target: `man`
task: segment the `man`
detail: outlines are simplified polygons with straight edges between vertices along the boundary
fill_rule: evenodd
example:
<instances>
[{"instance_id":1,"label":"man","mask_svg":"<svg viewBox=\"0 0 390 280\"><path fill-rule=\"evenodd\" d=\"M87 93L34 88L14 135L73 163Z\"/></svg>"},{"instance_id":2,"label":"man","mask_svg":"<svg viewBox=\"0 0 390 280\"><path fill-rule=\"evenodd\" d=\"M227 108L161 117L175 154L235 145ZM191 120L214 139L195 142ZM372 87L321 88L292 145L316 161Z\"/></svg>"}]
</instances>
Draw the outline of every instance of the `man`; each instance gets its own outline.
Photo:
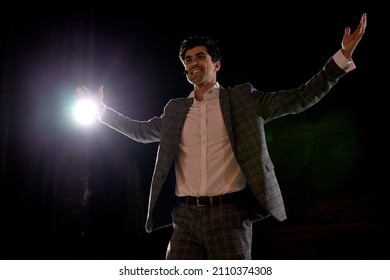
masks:
<instances>
[{"instance_id":1,"label":"man","mask_svg":"<svg viewBox=\"0 0 390 280\"><path fill-rule=\"evenodd\" d=\"M174 230L166 252L166 259L251 259L252 233L252 222L271 216L280 221L286 220L286 215L283 200L265 139L264 124L279 117L304 111L324 97L343 75L356 68L351 56L366 29L367 17L364 13L358 26L352 33L349 27L345 29L340 50L328 60L324 67L306 83L297 88L272 92L263 92L256 89L249 83L226 89L217 82L217 73L221 66L220 52L214 41L210 37L195 36L184 39L180 47L179 56L184 66L187 79L194 86L194 90L185 98L172 99L167 104L162 115L146 121L138 121L125 116L103 104L103 87L101 86L97 95L92 94L87 87L78 87L76 91L78 98L92 98L99 107L98 116L100 121L136 141L144 143L159 142L156 164L151 184L146 228L147 232L173 224Z\"/></svg>"}]
</instances>

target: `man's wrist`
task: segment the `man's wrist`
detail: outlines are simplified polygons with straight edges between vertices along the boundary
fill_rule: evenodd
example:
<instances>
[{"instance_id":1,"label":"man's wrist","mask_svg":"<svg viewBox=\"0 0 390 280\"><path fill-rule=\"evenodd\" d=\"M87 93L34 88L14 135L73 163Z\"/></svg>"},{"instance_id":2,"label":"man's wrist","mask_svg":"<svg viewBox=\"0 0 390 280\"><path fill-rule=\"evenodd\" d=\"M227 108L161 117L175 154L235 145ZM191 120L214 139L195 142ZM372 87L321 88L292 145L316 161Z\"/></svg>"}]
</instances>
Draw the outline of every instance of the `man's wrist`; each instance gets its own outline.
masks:
<instances>
[{"instance_id":1,"label":"man's wrist","mask_svg":"<svg viewBox=\"0 0 390 280\"><path fill-rule=\"evenodd\" d=\"M107 109L107 106L106 105L102 103L98 110L97 111L97 117L100 122L104 114Z\"/></svg>"},{"instance_id":2,"label":"man's wrist","mask_svg":"<svg viewBox=\"0 0 390 280\"><path fill-rule=\"evenodd\" d=\"M333 58L336 64L342 69L346 72L348 72L356 68L356 66L353 61L351 57L351 59L347 59L344 55L342 51L342 49L341 49L333 55Z\"/></svg>"}]
</instances>

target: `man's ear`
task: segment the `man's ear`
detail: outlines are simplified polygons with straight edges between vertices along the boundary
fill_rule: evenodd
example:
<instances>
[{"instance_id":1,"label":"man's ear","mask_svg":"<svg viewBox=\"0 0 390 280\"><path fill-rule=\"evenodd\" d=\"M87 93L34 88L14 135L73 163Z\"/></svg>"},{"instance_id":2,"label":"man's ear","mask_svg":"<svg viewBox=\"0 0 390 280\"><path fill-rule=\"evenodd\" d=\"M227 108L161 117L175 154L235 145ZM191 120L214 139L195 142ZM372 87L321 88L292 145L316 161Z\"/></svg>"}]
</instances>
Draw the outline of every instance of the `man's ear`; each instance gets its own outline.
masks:
<instances>
[{"instance_id":1,"label":"man's ear","mask_svg":"<svg viewBox=\"0 0 390 280\"><path fill-rule=\"evenodd\" d=\"M218 60L215 64L214 70L216 71L220 71L219 70L221 66L221 62L219 61Z\"/></svg>"}]
</instances>

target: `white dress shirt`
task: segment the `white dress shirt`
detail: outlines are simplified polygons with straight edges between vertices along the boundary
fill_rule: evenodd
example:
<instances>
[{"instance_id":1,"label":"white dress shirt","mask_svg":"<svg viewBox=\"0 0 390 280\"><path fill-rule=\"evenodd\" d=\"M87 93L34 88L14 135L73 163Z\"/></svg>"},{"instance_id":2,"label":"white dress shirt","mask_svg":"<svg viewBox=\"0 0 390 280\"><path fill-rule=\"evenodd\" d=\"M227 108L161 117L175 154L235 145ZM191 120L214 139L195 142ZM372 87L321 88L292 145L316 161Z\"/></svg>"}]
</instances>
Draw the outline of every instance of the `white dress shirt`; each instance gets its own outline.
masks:
<instances>
[{"instance_id":1,"label":"white dress shirt","mask_svg":"<svg viewBox=\"0 0 390 280\"><path fill-rule=\"evenodd\" d=\"M179 196L213 196L241 190L245 187L246 181L244 176L233 154L232 149L224 123L220 106L219 95L219 85L217 82L209 91L205 93L203 101L197 101L195 98L185 120L181 137L179 144L179 150L176 160L175 168L176 174L176 194ZM194 91L192 91L189 97L194 97Z\"/></svg>"}]
</instances>

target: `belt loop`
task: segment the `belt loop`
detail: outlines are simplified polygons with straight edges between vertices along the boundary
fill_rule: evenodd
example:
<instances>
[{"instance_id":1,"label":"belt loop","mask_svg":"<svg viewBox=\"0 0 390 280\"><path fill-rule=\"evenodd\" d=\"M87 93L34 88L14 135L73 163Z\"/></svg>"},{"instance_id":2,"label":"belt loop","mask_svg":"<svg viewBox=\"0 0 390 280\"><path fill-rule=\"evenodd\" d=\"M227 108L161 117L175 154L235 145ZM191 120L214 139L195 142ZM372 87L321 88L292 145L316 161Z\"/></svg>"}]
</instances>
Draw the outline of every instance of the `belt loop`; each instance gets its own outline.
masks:
<instances>
[{"instance_id":1,"label":"belt loop","mask_svg":"<svg viewBox=\"0 0 390 280\"><path fill-rule=\"evenodd\" d=\"M211 196L209 197L210 201L210 206L213 206L213 197Z\"/></svg>"}]
</instances>

